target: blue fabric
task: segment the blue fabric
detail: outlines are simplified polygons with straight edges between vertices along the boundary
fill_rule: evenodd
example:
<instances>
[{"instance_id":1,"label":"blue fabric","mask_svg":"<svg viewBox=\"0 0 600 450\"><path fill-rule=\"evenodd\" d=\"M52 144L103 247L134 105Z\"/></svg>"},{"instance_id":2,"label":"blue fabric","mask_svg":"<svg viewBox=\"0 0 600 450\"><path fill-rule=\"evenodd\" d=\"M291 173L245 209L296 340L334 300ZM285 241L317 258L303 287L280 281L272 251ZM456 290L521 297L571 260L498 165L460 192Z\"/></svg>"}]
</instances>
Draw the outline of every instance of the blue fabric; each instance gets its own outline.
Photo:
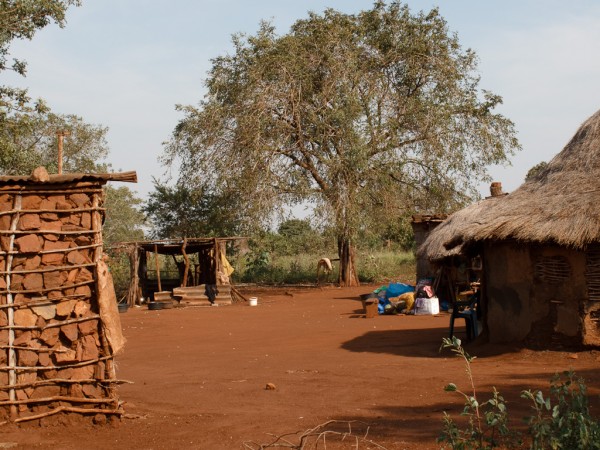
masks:
<instances>
[{"instance_id":1,"label":"blue fabric","mask_svg":"<svg viewBox=\"0 0 600 450\"><path fill-rule=\"evenodd\" d=\"M407 284L399 283L390 283L386 291L386 299L397 297L405 293L410 292L414 292L415 287Z\"/></svg>"}]
</instances>

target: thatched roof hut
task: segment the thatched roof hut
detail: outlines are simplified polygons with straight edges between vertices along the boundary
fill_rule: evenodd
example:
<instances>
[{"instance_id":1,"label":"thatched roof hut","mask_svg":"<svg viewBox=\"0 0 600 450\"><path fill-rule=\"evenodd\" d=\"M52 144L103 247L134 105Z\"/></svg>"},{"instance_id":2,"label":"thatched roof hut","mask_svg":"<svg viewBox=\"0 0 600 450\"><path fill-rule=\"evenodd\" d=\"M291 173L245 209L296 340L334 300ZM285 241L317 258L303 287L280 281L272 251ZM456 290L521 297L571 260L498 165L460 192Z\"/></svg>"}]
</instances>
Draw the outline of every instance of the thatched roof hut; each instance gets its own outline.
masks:
<instances>
[{"instance_id":1,"label":"thatched roof hut","mask_svg":"<svg viewBox=\"0 0 600 450\"><path fill-rule=\"evenodd\" d=\"M552 159L544 169L507 196L484 200L456 213L445 223L439 227L429 244L434 244L430 250L426 250L429 257L435 259L444 254L439 244L443 244L446 252L467 242L511 239L522 242L552 243L576 249L584 249L586 245L600 241L600 150L600 110L584 123L563 150Z\"/></svg>"},{"instance_id":2,"label":"thatched roof hut","mask_svg":"<svg viewBox=\"0 0 600 450\"><path fill-rule=\"evenodd\" d=\"M600 110L582 125L568 144L545 167L509 195L487 198L456 213L434 230L419 251L433 261L442 262L445 258L458 254L480 254L483 258L483 277L487 331L491 341L510 341L534 337L538 341L552 342L557 339L589 344L600 344L600 212L598 206L600 198Z\"/></svg>"}]
</instances>

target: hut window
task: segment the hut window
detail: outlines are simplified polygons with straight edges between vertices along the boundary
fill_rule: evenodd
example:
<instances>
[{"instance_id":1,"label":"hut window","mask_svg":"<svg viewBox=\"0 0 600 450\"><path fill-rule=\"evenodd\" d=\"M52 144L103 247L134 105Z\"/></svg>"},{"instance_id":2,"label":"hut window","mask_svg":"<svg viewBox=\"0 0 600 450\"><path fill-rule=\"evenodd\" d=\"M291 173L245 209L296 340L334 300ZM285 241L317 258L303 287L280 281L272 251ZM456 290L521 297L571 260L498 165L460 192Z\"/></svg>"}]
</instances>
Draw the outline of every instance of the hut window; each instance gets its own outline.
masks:
<instances>
[{"instance_id":1,"label":"hut window","mask_svg":"<svg viewBox=\"0 0 600 450\"><path fill-rule=\"evenodd\" d=\"M566 258L562 256L554 256L550 257L537 257L535 265L535 278L549 284L558 284L563 282L569 278L571 274L570 264Z\"/></svg>"},{"instance_id":2,"label":"hut window","mask_svg":"<svg viewBox=\"0 0 600 450\"><path fill-rule=\"evenodd\" d=\"M596 245L588 248L586 252L586 277L588 292L588 299L591 301L600 301L600 245Z\"/></svg>"}]
</instances>

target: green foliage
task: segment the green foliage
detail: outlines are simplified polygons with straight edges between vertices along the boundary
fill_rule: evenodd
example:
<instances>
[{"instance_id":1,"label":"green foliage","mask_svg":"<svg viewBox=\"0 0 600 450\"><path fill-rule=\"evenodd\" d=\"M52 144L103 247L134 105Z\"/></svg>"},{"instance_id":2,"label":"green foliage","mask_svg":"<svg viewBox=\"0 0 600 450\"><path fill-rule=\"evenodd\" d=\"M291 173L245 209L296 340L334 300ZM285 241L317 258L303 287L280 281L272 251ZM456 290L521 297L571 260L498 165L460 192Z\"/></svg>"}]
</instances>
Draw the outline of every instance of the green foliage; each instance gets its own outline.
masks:
<instances>
[{"instance_id":1,"label":"green foliage","mask_svg":"<svg viewBox=\"0 0 600 450\"><path fill-rule=\"evenodd\" d=\"M600 449L600 423L590 415L587 394L587 388L583 380L575 376L574 371L566 371L561 374L557 374L551 379L550 396L545 397L541 391L523 390L521 397L530 400L535 414L527 419L530 434L532 438L531 449L537 450L548 449Z\"/></svg>"},{"instance_id":2,"label":"green foliage","mask_svg":"<svg viewBox=\"0 0 600 450\"><path fill-rule=\"evenodd\" d=\"M471 365L475 358L467 353L462 346L460 339L452 336L452 339L444 338L440 349L448 349L464 360L471 391L467 393L459 390L456 384L450 383L443 389L448 392L457 392L464 398L465 402L461 415L467 417L467 426L462 430L447 412L443 414L444 430L438 441L448 443L452 449L458 450L495 448L502 446L506 448L514 446L516 442L516 434L510 431L508 424L509 418L506 403L504 399L494 387L491 399L482 403L478 398L472 372Z\"/></svg>"},{"instance_id":3,"label":"green foliage","mask_svg":"<svg viewBox=\"0 0 600 450\"><path fill-rule=\"evenodd\" d=\"M525 419L528 426L528 434L531 450L541 450L600 449L600 423L590 415L586 386L583 380L575 376L574 371L566 371L561 374L555 374L550 383L550 396L545 397L542 391L524 390L520 397L530 401L535 414ZM477 449L498 447L509 448L521 443L516 433L510 431L508 426L509 418L505 400L494 387L492 397L484 403L479 403L477 397L471 369L474 358L467 353L461 345L461 340L455 337L451 339L445 338L440 349L449 349L465 361L466 370L473 393L468 394L460 391L455 383L449 383L444 390L448 392L457 392L465 398L465 404L462 414L468 418L467 426L462 428L445 412L443 419L444 427L443 432L438 441L449 444L452 449Z\"/></svg>"},{"instance_id":4,"label":"green foliage","mask_svg":"<svg viewBox=\"0 0 600 450\"><path fill-rule=\"evenodd\" d=\"M151 227L150 234L153 238L205 237L220 236L231 236L237 234L240 228L238 202L234 196L211 193L208 188L200 189L191 189L180 183L172 187L162 184L158 180L154 180L154 191L151 192L143 210Z\"/></svg>"},{"instance_id":5,"label":"green foliage","mask_svg":"<svg viewBox=\"0 0 600 450\"><path fill-rule=\"evenodd\" d=\"M57 131L61 130L70 133L64 140L63 151L63 172L81 172L85 173L107 171L107 166L102 163L108 153L108 146L106 140L107 127L85 123L82 118L74 115L59 115L46 112L41 114L15 114L0 123L0 170L6 174L27 175L36 167L43 166L47 168L50 173L56 173L58 161L57 151Z\"/></svg>"},{"instance_id":6,"label":"green foliage","mask_svg":"<svg viewBox=\"0 0 600 450\"><path fill-rule=\"evenodd\" d=\"M372 9L353 15L329 9L321 15L314 13L292 25L289 33L278 37L271 25L263 22L255 36L234 36L234 53L215 58L207 80L208 93L198 107L179 107L185 114L165 148L164 163L181 163L181 181L190 187L209 186L216 192L234 192L242 203L246 221L264 224L278 207L308 200L316 206L315 212L335 230L342 267L342 282L354 284L350 250L358 234L374 224L389 224L416 211L435 210L439 213L459 206L476 194L480 181L489 179L487 165L504 163L518 146L512 122L493 110L502 102L500 96L478 89L477 56L470 50L464 50L437 10L413 15L405 4L377 1Z\"/></svg>"},{"instance_id":7,"label":"green foliage","mask_svg":"<svg viewBox=\"0 0 600 450\"><path fill-rule=\"evenodd\" d=\"M106 215L103 227L103 236L106 247L116 243L139 240L144 239L144 216L140 209L142 202L127 186L114 187L108 184L105 188L105 201Z\"/></svg>"},{"instance_id":8,"label":"green foliage","mask_svg":"<svg viewBox=\"0 0 600 450\"><path fill-rule=\"evenodd\" d=\"M10 60L10 46L13 40L17 39L24 40L31 40L37 31L53 22L63 28L65 21L65 14L69 6L81 4L79 0L3 0L0 4L0 71L11 70L24 76L26 72L26 64L23 60L14 59ZM2 84L0 88L0 126L12 112L42 112L46 109L42 101L31 104L26 90L14 88Z\"/></svg>"}]
</instances>

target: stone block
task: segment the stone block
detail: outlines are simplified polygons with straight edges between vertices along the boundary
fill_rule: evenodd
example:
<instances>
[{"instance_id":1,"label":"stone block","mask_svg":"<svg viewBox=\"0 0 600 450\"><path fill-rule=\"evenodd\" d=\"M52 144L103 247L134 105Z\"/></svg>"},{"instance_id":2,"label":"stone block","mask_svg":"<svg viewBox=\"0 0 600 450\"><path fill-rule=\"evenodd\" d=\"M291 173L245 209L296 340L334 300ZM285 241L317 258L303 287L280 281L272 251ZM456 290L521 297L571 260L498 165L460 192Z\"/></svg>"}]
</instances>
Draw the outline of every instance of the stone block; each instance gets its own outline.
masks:
<instances>
[{"instance_id":1,"label":"stone block","mask_svg":"<svg viewBox=\"0 0 600 450\"><path fill-rule=\"evenodd\" d=\"M57 343L59 340L59 336L60 330L57 326L52 328L48 328L42 331L41 336L40 334L40 339L50 347L54 347Z\"/></svg>"},{"instance_id":2,"label":"stone block","mask_svg":"<svg viewBox=\"0 0 600 450\"><path fill-rule=\"evenodd\" d=\"M42 223L38 214L23 214L20 218L18 226L18 230L39 230Z\"/></svg>"},{"instance_id":3,"label":"stone block","mask_svg":"<svg viewBox=\"0 0 600 450\"><path fill-rule=\"evenodd\" d=\"M74 324L70 324L64 325L60 328L62 335L70 341L73 342L77 340L78 336L78 328L76 323L72 323Z\"/></svg>"},{"instance_id":4,"label":"stone block","mask_svg":"<svg viewBox=\"0 0 600 450\"><path fill-rule=\"evenodd\" d=\"M78 326L79 331L80 335L84 336L87 335L95 335L98 331L98 321L96 320L90 320L88 321L79 323Z\"/></svg>"},{"instance_id":5,"label":"stone block","mask_svg":"<svg viewBox=\"0 0 600 450\"><path fill-rule=\"evenodd\" d=\"M58 200L56 203L56 209L59 210L64 211L72 209L71 203L67 202L63 200Z\"/></svg>"},{"instance_id":6,"label":"stone block","mask_svg":"<svg viewBox=\"0 0 600 450\"><path fill-rule=\"evenodd\" d=\"M74 368L73 367L72 372L71 379L74 380L83 380L90 379L93 377L94 373L94 366L95 365L91 364L90 365Z\"/></svg>"},{"instance_id":7,"label":"stone block","mask_svg":"<svg viewBox=\"0 0 600 450\"><path fill-rule=\"evenodd\" d=\"M24 266L25 270L34 270L40 267L41 261L41 257L37 255L35 255L26 259Z\"/></svg>"},{"instance_id":8,"label":"stone block","mask_svg":"<svg viewBox=\"0 0 600 450\"><path fill-rule=\"evenodd\" d=\"M14 332L16 336L13 345L18 346L23 345L27 345L32 339L32 332L28 330L26 331L18 331L18 330Z\"/></svg>"},{"instance_id":9,"label":"stone block","mask_svg":"<svg viewBox=\"0 0 600 450\"><path fill-rule=\"evenodd\" d=\"M47 367L52 365L52 361L50 357L50 353L46 351L39 353L38 358L39 364L42 366Z\"/></svg>"},{"instance_id":10,"label":"stone block","mask_svg":"<svg viewBox=\"0 0 600 450\"><path fill-rule=\"evenodd\" d=\"M1 309L0 312L0 327L8 326L7 313L5 309Z\"/></svg>"},{"instance_id":11,"label":"stone block","mask_svg":"<svg viewBox=\"0 0 600 450\"><path fill-rule=\"evenodd\" d=\"M40 207L42 200L41 196L35 195L24 195L22 199L21 206L22 210L38 210Z\"/></svg>"},{"instance_id":12,"label":"stone block","mask_svg":"<svg viewBox=\"0 0 600 450\"><path fill-rule=\"evenodd\" d=\"M43 284L46 289L52 289L61 287L62 283L60 271L59 273L58 269L53 271L43 273ZM48 269L55 267L53 266L47 266Z\"/></svg>"},{"instance_id":13,"label":"stone block","mask_svg":"<svg viewBox=\"0 0 600 450\"><path fill-rule=\"evenodd\" d=\"M42 291L44 284L44 279L42 273L30 273L25 276L23 281L23 285L25 289L29 290Z\"/></svg>"},{"instance_id":14,"label":"stone block","mask_svg":"<svg viewBox=\"0 0 600 450\"><path fill-rule=\"evenodd\" d=\"M55 397L60 395L60 386L56 385L49 385L47 386L41 386L34 388L34 392L31 394L30 398L34 399L38 399L51 397Z\"/></svg>"},{"instance_id":15,"label":"stone block","mask_svg":"<svg viewBox=\"0 0 600 450\"><path fill-rule=\"evenodd\" d=\"M56 312L57 316L64 317L69 317L72 312L77 302L76 300L66 300L61 302L56 305Z\"/></svg>"},{"instance_id":16,"label":"stone block","mask_svg":"<svg viewBox=\"0 0 600 450\"><path fill-rule=\"evenodd\" d=\"M36 324L38 316L32 311L28 308L21 308L16 310L14 314L14 319L15 325L21 326L32 327Z\"/></svg>"},{"instance_id":17,"label":"stone block","mask_svg":"<svg viewBox=\"0 0 600 450\"><path fill-rule=\"evenodd\" d=\"M75 289L75 293L76 295L80 295L87 298L90 298L92 293L91 289L89 285L83 285L85 286L80 286Z\"/></svg>"},{"instance_id":18,"label":"stone block","mask_svg":"<svg viewBox=\"0 0 600 450\"><path fill-rule=\"evenodd\" d=\"M41 239L37 235L29 234L15 239L16 248L22 253L36 253L42 250L42 244Z\"/></svg>"},{"instance_id":19,"label":"stone block","mask_svg":"<svg viewBox=\"0 0 600 450\"><path fill-rule=\"evenodd\" d=\"M83 392L87 398L103 398L103 394L102 389L100 386L94 384L88 383L87 383L82 386Z\"/></svg>"},{"instance_id":20,"label":"stone block","mask_svg":"<svg viewBox=\"0 0 600 450\"><path fill-rule=\"evenodd\" d=\"M80 226L83 228L87 229L91 229L92 228L92 224L91 213L86 212L81 214L81 219Z\"/></svg>"},{"instance_id":21,"label":"stone block","mask_svg":"<svg viewBox=\"0 0 600 450\"><path fill-rule=\"evenodd\" d=\"M87 194L81 193L70 194L69 198L78 208L82 208L91 206L91 203L90 198Z\"/></svg>"},{"instance_id":22,"label":"stone block","mask_svg":"<svg viewBox=\"0 0 600 450\"><path fill-rule=\"evenodd\" d=\"M77 251L72 251L67 254L67 260L70 264L75 265L85 264L91 262L85 258L81 252Z\"/></svg>"},{"instance_id":23,"label":"stone block","mask_svg":"<svg viewBox=\"0 0 600 450\"><path fill-rule=\"evenodd\" d=\"M90 311L90 306L88 302L80 300L76 304L74 310L76 316L79 317L83 317L87 316Z\"/></svg>"},{"instance_id":24,"label":"stone block","mask_svg":"<svg viewBox=\"0 0 600 450\"><path fill-rule=\"evenodd\" d=\"M31 309L39 316L46 320L48 320L53 319L56 315L57 308L56 305L50 304L51 305L32 306Z\"/></svg>"},{"instance_id":25,"label":"stone block","mask_svg":"<svg viewBox=\"0 0 600 450\"><path fill-rule=\"evenodd\" d=\"M17 353L18 360L18 364L22 366L33 367L37 365L38 361L38 355L35 351L27 350L18 350Z\"/></svg>"},{"instance_id":26,"label":"stone block","mask_svg":"<svg viewBox=\"0 0 600 450\"><path fill-rule=\"evenodd\" d=\"M53 354L54 359L57 365L63 364L67 364L77 362L76 357L76 352L69 348L63 346L59 346Z\"/></svg>"},{"instance_id":27,"label":"stone block","mask_svg":"<svg viewBox=\"0 0 600 450\"><path fill-rule=\"evenodd\" d=\"M99 349L96 343L95 337L91 335L87 335L82 337L78 343L78 353L80 353L80 360L84 361L97 359L99 356Z\"/></svg>"}]
</instances>

